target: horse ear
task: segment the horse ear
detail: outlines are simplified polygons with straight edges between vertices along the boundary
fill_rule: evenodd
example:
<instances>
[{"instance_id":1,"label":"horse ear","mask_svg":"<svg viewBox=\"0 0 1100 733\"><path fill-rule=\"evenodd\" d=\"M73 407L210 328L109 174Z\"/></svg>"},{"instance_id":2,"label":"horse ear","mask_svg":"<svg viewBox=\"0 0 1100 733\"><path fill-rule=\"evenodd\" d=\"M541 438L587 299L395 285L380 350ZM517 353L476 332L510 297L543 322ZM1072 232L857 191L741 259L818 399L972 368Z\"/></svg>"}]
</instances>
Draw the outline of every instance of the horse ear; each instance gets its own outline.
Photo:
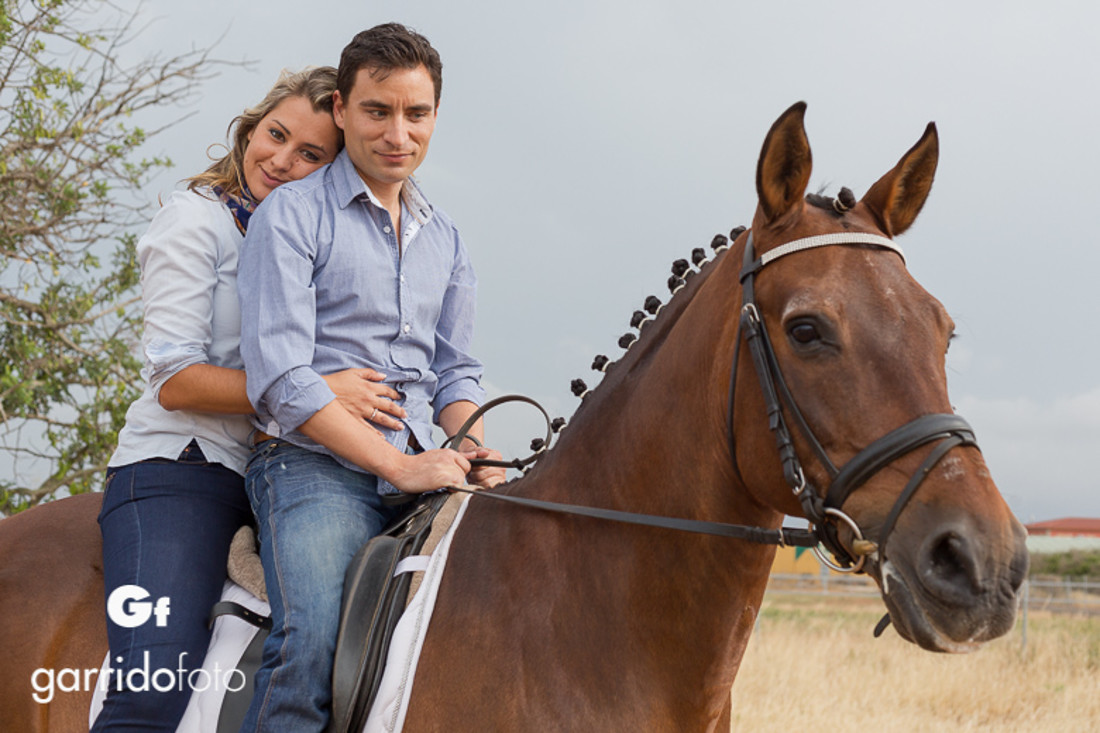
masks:
<instances>
[{"instance_id":1,"label":"horse ear","mask_svg":"<svg viewBox=\"0 0 1100 733\"><path fill-rule=\"evenodd\" d=\"M758 164L756 182L759 201L766 223L772 223L791 211L793 207L801 202L808 184L812 167L811 151L804 127L805 102L798 102L781 115L769 131L764 142Z\"/></svg>"},{"instance_id":2,"label":"horse ear","mask_svg":"<svg viewBox=\"0 0 1100 733\"><path fill-rule=\"evenodd\" d=\"M939 148L937 131L934 123L929 123L921 139L905 154L894 168L875 183L861 201L873 212L886 234L896 236L909 228L921 210L930 191L937 166Z\"/></svg>"}]
</instances>

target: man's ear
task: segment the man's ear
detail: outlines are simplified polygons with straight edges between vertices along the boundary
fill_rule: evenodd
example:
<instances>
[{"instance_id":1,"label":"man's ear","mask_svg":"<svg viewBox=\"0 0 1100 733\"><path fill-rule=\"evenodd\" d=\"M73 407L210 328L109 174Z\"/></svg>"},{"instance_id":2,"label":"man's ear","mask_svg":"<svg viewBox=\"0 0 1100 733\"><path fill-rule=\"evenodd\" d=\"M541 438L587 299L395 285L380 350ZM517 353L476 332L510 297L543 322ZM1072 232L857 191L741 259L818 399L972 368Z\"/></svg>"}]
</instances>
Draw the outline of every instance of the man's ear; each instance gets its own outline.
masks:
<instances>
[{"instance_id":1,"label":"man's ear","mask_svg":"<svg viewBox=\"0 0 1100 733\"><path fill-rule=\"evenodd\" d=\"M335 90L332 95L333 105L333 118L336 125L340 130L344 131L344 102L340 93L339 90Z\"/></svg>"}]
</instances>

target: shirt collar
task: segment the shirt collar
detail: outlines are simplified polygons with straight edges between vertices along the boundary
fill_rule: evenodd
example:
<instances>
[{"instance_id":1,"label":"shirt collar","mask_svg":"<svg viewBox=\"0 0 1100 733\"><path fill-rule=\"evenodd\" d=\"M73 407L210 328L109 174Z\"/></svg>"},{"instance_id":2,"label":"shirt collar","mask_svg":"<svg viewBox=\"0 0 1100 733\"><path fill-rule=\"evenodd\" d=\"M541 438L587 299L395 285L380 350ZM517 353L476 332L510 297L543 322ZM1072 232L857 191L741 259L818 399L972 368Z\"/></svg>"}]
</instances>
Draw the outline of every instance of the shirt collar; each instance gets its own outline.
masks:
<instances>
[{"instance_id":1,"label":"shirt collar","mask_svg":"<svg viewBox=\"0 0 1100 733\"><path fill-rule=\"evenodd\" d=\"M338 204L342 208L347 208L353 200L361 196L365 185L352 164L345 148L336 157L331 165L330 170Z\"/></svg>"},{"instance_id":2,"label":"shirt collar","mask_svg":"<svg viewBox=\"0 0 1100 733\"><path fill-rule=\"evenodd\" d=\"M345 149L340 152L331 165L333 180L339 206L345 209L354 200L364 195L374 206L382 208L381 204L358 174ZM433 209L414 179L410 177L402 187L401 197L404 208L409 211L422 227L432 218Z\"/></svg>"},{"instance_id":3,"label":"shirt collar","mask_svg":"<svg viewBox=\"0 0 1100 733\"><path fill-rule=\"evenodd\" d=\"M423 194L414 178L409 178L402 189L402 201L406 210L410 212L421 226L426 225L431 218L433 213L432 207Z\"/></svg>"}]
</instances>

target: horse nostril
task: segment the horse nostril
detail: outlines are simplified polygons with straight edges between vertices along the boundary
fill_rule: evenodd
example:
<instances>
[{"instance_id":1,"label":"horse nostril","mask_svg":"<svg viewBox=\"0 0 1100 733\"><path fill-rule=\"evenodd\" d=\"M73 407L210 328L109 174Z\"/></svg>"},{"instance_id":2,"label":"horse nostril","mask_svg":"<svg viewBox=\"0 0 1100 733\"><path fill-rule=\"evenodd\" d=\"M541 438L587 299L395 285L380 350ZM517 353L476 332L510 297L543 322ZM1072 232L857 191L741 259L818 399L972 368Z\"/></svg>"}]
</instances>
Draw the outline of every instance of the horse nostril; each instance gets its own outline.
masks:
<instances>
[{"instance_id":1,"label":"horse nostril","mask_svg":"<svg viewBox=\"0 0 1100 733\"><path fill-rule=\"evenodd\" d=\"M925 544L922 566L922 577L928 590L945 601L958 604L966 602L981 591L981 584L978 571L978 566L970 544L965 537L954 531L946 531Z\"/></svg>"}]
</instances>

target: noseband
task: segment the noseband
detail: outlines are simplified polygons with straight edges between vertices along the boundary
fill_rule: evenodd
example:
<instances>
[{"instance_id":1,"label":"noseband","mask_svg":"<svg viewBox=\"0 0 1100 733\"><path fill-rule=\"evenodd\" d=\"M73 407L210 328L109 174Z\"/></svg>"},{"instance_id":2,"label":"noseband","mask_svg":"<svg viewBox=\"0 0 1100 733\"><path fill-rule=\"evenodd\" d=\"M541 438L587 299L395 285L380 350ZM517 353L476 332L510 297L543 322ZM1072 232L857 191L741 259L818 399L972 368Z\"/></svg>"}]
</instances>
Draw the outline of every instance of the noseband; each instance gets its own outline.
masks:
<instances>
[{"instance_id":1,"label":"noseband","mask_svg":"<svg viewBox=\"0 0 1100 733\"><path fill-rule=\"evenodd\" d=\"M868 245L892 250L905 260L901 250L890 238L868 233L837 233L802 238L777 247L754 259L753 234L750 229L745 247L741 281L743 294L738 336L730 379L728 418L730 445L735 467L737 463L733 421L734 399L739 352L743 336L759 381L771 429L774 434L785 479L798 499L815 536L833 555L840 564L832 562L818 551L818 556L827 565L839 571L856 572L861 570L866 556L878 550L880 562L884 560L887 540L901 512L922 482L948 451L959 445L977 446L972 429L965 420L954 414L935 414L923 415L875 440L838 470L800 411L786 383L755 299L754 284L756 275L768 264L787 255L813 248L835 245ZM937 443L912 476L896 500L879 533L877 544L866 540L856 522L841 509L850 494L883 468L899 458L929 443ZM830 477L830 483L824 496L808 481L796 452L785 416L784 407ZM837 521L847 525L855 536L849 549L840 542Z\"/></svg>"}]
</instances>

